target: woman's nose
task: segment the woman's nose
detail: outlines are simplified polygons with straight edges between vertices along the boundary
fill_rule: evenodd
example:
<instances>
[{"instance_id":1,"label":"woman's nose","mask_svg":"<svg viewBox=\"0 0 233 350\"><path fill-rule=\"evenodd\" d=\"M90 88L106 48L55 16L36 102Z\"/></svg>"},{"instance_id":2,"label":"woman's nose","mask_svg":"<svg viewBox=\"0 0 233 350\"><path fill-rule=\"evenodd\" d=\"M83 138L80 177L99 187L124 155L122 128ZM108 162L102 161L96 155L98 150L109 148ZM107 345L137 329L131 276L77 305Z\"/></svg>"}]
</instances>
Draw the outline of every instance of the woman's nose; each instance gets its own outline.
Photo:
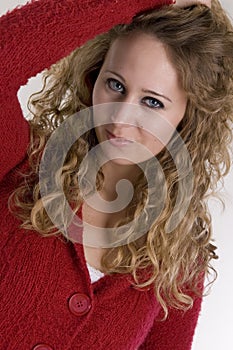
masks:
<instances>
[{"instance_id":1,"label":"woman's nose","mask_svg":"<svg viewBox=\"0 0 233 350\"><path fill-rule=\"evenodd\" d=\"M121 124L127 127L126 123L129 126L137 126L137 116L139 112L138 108L140 108L138 106L130 103L122 102L117 102L112 105L110 113L110 119L112 123L117 124Z\"/></svg>"}]
</instances>

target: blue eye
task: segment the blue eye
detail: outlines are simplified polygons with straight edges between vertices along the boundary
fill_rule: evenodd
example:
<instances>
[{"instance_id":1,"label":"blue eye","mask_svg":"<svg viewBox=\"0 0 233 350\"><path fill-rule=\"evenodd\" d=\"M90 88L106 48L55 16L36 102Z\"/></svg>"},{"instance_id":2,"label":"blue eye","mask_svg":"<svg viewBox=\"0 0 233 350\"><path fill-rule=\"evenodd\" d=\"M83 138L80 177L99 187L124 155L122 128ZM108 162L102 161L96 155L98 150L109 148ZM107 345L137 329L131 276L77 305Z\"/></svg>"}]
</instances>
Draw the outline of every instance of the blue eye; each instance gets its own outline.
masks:
<instances>
[{"instance_id":1,"label":"blue eye","mask_svg":"<svg viewBox=\"0 0 233 350\"><path fill-rule=\"evenodd\" d=\"M145 103L148 107L153 108L162 108L160 109L164 108L164 106L162 102L161 102L155 98L150 97L147 97L143 98L143 103Z\"/></svg>"},{"instance_id":2,"label":"blue eye","mask_svg":"<svg viewBox=\"0 0 233 350\"><path fill-rule=\"evenodd\" d=\"M122 93L124 93L125 89L122 83L121 83L117 80L112 78L108 78L110 79L107 79L107 84L111 90Z\"/></svg>"}]
</instances>

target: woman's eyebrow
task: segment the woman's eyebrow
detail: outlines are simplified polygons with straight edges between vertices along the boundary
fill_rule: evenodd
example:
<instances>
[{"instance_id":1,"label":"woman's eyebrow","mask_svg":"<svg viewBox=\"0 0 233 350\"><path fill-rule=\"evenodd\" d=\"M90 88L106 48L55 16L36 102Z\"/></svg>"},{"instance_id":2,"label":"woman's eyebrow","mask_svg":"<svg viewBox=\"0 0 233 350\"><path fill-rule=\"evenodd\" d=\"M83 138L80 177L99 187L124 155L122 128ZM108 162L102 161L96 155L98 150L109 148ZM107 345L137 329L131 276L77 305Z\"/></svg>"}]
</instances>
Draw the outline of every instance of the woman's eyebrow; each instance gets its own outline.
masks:
<instances>
[{"instance_id":1,"label":"woman's eyebrow","mask_svg":"<svg viewBox=\"0 0 233 350\"><path fill-rule=\"evenodd\" d=\"M113 74L117 76L125 83L126 83L125 79L123 78L124 77L119 74L115 72L110 70L106 70L105 72L108 72Z\"/></svg>"},{"instance_id":2,"label":"woman's eyebrow","mask_svg":"<svg viewBox=\"0 0 233 350\"><path fill-rule=\"evenodd\" d=\"M160 93L150 90L143 90L145 89L141 90L145 93L153 94L153 95L161 97L167 100L172 103L172 100L166 96Z\"/></svg>"},{"instance_id":3,"label":"woman's eyebrow","mask_svg":"<svg viewBox=\"0 0 233 350\"><path fill-rule=\"evenodd\" d=\"M172 100L168 97L160 93L156 92L152 90L142 89L142 92L151 94L157 96L161 97L167 100L171 103L172 103ZM126 83L125 79L120 74L110 70L106 70L105 72L108 72L113 74L117 76L125 83Z\"/></svg>"}]
</instances>

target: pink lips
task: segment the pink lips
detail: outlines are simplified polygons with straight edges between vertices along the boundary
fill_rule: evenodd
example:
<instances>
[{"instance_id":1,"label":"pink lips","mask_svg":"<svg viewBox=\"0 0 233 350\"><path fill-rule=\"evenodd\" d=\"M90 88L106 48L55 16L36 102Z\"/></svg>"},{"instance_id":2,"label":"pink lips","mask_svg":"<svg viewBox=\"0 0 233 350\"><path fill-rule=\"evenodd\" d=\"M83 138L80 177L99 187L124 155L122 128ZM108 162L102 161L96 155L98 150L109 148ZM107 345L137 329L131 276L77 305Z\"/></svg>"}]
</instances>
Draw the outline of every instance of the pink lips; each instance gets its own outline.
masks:
<instances>
[{"instance_id":1,"label":"pink lips","mask_svg":"<svg viewBox=\"0 0 233 350\"><path fill-rule=\"evenodd\" d=\"M131 144L133 143L133 141L117 136L111 133L110 131L106 130L107 137L111 144L115 146L119 147Z\"/></svg>"}]
</instances>

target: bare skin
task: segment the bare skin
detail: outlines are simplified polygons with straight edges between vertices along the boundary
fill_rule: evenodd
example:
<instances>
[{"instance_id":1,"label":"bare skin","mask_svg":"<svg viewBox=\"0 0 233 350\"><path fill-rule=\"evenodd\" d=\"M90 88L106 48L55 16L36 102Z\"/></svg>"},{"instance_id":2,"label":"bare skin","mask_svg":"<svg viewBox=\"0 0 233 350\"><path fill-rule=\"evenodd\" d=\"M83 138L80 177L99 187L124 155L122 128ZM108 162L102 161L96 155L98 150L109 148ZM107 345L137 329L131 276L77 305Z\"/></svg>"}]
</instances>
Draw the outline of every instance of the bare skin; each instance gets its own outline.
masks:
<instances>
[{"instance_id":1,"label":"bare skin","mask_svg":"<svg viewBox=\"0 0 233 350\"><path fill-rule=\"evenodd\" d=\"M151 122L155 124L157 112L175 128L184 116L187 101L186 94L181 86L176 69L171 62L166 50L158 40L145 34L137 34L132 37L116 41L112 46L109 51L96 82L93 93L93 105L112 102L126 102L136 105L145 115L149 110L152 117ZM137 142L149 149L156 156L162 149L164 145L158 141L156 137L139 126L138 120L131 126L125 120L128 114L121 110L107 125L102 126L96 127L96 133L99 143L103 142L109 139L129 139ZM116 197L116 184L122 179L127 179L133 184L137 179L139 167L127 160L121 159L121 155L129 154L127 146L118 147L117 141L112 149L120 155L116 160L111 157L111 148L108 149L111 161L107 162L103 168L105 180L103 188L99 194L107 201L113 201ZM83 208L83 220L85 229L85 222L95 227L112 227L124 214L124 210L112 213L104 213L93 208L85 202ZM84 251L87 262L96 269L101 269L100 262L104 249L84 245ZM110 137L107 130L111 130ZM94 115L94 119L99 117Z\"/></svg>"},{"instance_id":2,"label":"bare skin","mask_svg":"<svg viewBox=\"0 0 233 350\"><path fill-rule=\"evenodd\" d=\"M176 6L183 7L189 6L197 4L203 4L211 8L211 0L176 0L175 3Z\"/></svg>"},{"instance_id":3,"label":"bare skin","mask_svg":"<svg viewBox=\"0 0 233 350\"><path fill-rule=\"evenodd\" d=\"M135 172L135 168L132 172L133 167L129 165L125 167L123 164L107 164L105 171L105 185L100 195L106 200L111 201L115 199L116 195L115 186L118 181L123 178L127 178L131 181L134 180L132 176ZM124 211L110 214L103 213L92 208L86 203L83 204L83 221L94 226L103 227L113 227L120 217L124 215ZM84 245L84 252L86 260L89 264L99 270L101 270L101 258L106 250L105 248L92 247ZM141 78L135 81L130 77L128 81L129 85L134 86L128 92L128 97L133 99L129 102L137 103L135 97L138 98L137 92L135 93L137 87L141 87ZM175 6L183 7L199 3L204 4L211 8L211 0L177 0ZM179 109L177 113L177 119L174 124L175 126L182 117L182 108L185 108L185 98L177 85L172 86L172 91L180 91L180 95L178 99L180 102ZM117 130L117 124L115 124L118 135L122 132L122 136L129 136L130 129L124 128L120 129L119 125ZM100 101L99 95L96 103L109 102L108 100ZM98 92L102 90L97 80ZM98 139L101 143L101 134L99 131ZM134 132L131 135L137 136L136 131L132 130ZM165 87L165 91L169 93L169 88ZM124 68L125 63L123 59L122 63ZM140 72L143 67L138 67ZM133 71L132 75L133 79L135 75ZM158 82L161 87L163 78L160 83ZM172 113L174 112L174 105L172 108ZM154 53L152 53L152 59L154 57ZM147 80L142 84L147 84ZM162 66L161 65L158 61L158 66ZM139 140L143 143L143 139ZM147 88L147 85L142 87ZM152 67L154 65L148 65ZM145 77L147 75L143 73ZM176 106L175 110L177 110ZM94 99L95 101L95 94Z\"/></svg>"}]
</instances>

